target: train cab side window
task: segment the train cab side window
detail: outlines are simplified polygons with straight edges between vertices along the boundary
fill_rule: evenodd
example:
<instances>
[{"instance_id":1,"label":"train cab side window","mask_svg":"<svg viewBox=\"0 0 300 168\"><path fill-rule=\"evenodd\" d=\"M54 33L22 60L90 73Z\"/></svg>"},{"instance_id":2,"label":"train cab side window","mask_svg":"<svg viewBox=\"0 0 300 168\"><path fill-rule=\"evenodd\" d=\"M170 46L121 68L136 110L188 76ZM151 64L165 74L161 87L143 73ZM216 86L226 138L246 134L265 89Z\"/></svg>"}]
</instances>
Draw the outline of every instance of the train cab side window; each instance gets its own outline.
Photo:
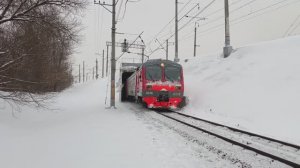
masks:
<instances>
[{"instance_id":1,"label":"train cab side window","mask_svg":"<svg viewBox=\"0 0 300 168\"><path fill-rule=\"evenodd\" d=\"M146 79L149 80L153 81L157 81L162 79L162 70L161 66L157 65L150 65L146 67Z\"/></svg>"}]
</instances>

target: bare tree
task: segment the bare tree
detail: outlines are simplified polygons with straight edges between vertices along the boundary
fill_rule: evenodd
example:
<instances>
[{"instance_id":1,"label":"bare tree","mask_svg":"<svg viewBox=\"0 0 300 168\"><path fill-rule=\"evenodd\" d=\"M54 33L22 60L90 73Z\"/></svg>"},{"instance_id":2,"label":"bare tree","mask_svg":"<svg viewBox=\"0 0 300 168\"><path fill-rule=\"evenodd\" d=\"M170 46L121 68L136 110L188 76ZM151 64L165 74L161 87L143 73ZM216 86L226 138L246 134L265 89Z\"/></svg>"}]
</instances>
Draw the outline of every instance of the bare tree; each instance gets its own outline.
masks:
<instances>
[{"instance_id":1,"label":"bare tree","mask_svg":"<svg viewBox=\"0 0 300 168\"><path fill-rule=\"evenodd\" d=\"M48 8L56 8L62 10L69 10L67 11L75 10L81 8L84 4L82 0L29 0L3 0L0 4L0 24L2 24L6 22L15 21L34 21L39 17L33 14L33 12L46 10Z\"/></svg>"},{"instance_id":2,"label":"bare tree","mask_svg":"<svg viewBox=\"0 0 300 168\"><path fill-rule=\"evenodd\" d=\"M37 98L36 94L42 94L50 92L57 92L69 87L72 83L73 79L70 68L69 57L72 53L74 44L78 41L77 33L79 24L75 18L73 13L84 7L85 2L78 0L2 0L0 3L0 98L7 100L12 100L20 103L41 102L44 98Z\"/></svg>"}]
</instances>

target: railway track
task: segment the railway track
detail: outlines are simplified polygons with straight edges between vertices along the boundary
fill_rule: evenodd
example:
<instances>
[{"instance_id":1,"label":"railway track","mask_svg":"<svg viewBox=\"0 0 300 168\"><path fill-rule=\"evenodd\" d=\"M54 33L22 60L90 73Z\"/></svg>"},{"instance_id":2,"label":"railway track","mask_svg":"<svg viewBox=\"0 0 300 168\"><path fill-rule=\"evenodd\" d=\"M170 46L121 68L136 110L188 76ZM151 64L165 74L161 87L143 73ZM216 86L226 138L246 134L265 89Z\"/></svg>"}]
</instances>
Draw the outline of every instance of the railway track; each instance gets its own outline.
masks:
<instances>
[{"instance_id":1,"label":"railway track","mask_svg":"<svg viewBox=\"0 0 300 168\"><path fill-rule=\"evenodd\" d=\"M173 111L164 112L160 111L154 111L158 114L180 123L187 126L195 129L209 134L213 136L228 142L254 152L258 154L272 159L280 162L289 166L294 167L300 168L300 146L293 144L281 141L275 139L260 135L245 131L230 127L220 124L209 121L184 114Z\"/></svg>"}]
</instances>

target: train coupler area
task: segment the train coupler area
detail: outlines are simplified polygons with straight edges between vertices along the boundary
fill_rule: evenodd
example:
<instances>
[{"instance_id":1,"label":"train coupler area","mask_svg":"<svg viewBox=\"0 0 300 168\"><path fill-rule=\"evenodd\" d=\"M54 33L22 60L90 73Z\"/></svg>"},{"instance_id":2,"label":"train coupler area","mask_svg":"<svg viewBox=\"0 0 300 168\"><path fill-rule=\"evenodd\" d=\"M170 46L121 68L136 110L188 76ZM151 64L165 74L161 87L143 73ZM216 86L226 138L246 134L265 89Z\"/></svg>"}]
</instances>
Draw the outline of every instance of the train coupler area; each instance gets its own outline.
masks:
<instances>
[{"instance_id":1,"label":"train coupler area","mask_svg":"<svg viewBox=\"0 0 300 168\"><path fill-rule=\"evenodd\" d=\"M157 98L157 101L160 102L169 102L169 96L168 92L163 91L161 92L160 92Z\"/></svg>"},{"instance_id":2,"label":"train coupler area","mask_svg":"<svg viewBox=\"0 0 300 168\"><path fill-rule=\"evenodd\" d=\"M164 109L174 109L178 108L180 103L181 103L182 99L180 98L171 98L167 96L164 94L160 95L162 96L154 97L145 97L143 98L143 102L145 103L147 108ZM166 101L163 101L164 100Z\"/></svg>"}]
</instances>

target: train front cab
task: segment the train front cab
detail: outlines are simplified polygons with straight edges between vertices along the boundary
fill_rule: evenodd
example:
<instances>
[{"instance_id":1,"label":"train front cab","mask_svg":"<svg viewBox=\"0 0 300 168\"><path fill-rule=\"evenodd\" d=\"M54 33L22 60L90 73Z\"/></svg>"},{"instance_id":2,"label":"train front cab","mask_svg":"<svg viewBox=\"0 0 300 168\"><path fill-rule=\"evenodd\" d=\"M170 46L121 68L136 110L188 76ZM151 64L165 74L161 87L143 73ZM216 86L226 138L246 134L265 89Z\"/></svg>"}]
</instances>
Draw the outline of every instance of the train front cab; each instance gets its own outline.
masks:
<instances>
[{"instance_id":1,"label":"train front cab","mask_svg":"<svg viewBox=\"0 0 300 168\"><path fill-rule=\"evenodd\" d=\"M149 61L144 64L143 68L144 80L143 84L142 103L149 108L154 108L173 109L180 108L185 105L184 90L184 83L182 66L174 62L166 60L157 60L155 61Z\"/></svg>"}]
</instances>

